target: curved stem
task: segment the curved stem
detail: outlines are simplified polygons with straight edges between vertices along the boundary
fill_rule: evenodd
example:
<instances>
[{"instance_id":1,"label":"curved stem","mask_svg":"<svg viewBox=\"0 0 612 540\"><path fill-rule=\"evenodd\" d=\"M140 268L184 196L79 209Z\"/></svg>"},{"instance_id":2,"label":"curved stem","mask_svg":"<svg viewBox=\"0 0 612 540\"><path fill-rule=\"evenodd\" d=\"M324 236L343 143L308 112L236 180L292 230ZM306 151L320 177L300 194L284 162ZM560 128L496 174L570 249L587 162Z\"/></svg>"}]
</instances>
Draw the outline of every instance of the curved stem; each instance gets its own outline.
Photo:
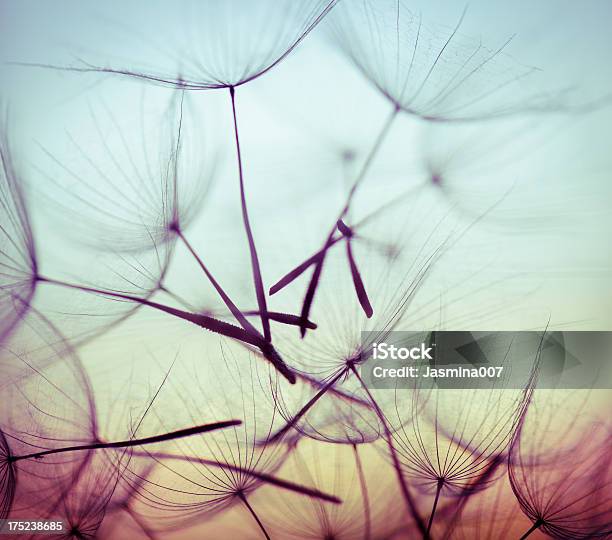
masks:
<instances>
[{"instance_id":1,"label":"curved stem","mask_svg":"<svg viewBox=\"0 0 612 540\"><path fill-rule=\"evenodd\" d=\"M257 336L247 332L243 329L220 320L201 314L195 314L130 294L111 290L100 289L83 285L58 280L42 276L38 276L38 281L44 283L93 294L131 302L150 307L193 323L207 330L235 339L251 344L260 348L267 344Z\"/></svg>"},{"instance_id":2,"label":"curved stem","mask_svg":"<svg viewBox=\"0 0 612 540\"><path fill-rule=\"evenodd\" d=\"M214 277L190 243L180 230L176 230L176 233L188 250L192 255L208 279L222 299L226 306L242 327L247 331L253 332L255 334L260 334L251 323L247 320L245 316L229 297Z\"/></svg>"},{"instance_id":3,"label":"curved stem","mask_svg":"<svg viewBox=\"0 0 612 540\"><path fill-rule=\"evenodd\" d=\"M371 318L373 314L373 309L371 304L362 278L358 268L352 248L352 240L348 237L346 241L347 256L355 290L360 304L367 318Z\"/></svg>"},{"instance_id":4,"label":"curved stem","mask_svg":"<svg viewBox=\"0 0 612 540\"><path fill-rule=\"evenodd\" d=\"M197 311L197 308L180 295L169 289L168 289L163 283L159 285L159 291L162 292L175 301L183 307L192 311Z\"/></svg>"},{"instance_id":5,"label":"curved stem","mask_svg":"<svg viewBox=\"0 0 612 540\"><path fill-rule=\"evenodd\" d=\"M436 492L427 528L427 535L430 535L432 525L439 500L440 494L444 484L444 479L438 479Z\"/></svg>"},{"instance_id":6,"label":"curved stem","mask_svg":"<svg viewBox=\"0 0 612 540\"><path fill-rule=\"evenodd\" d=\"M347 196L345 204L333 225L317 258L311 279L303 301L301 316L303 322L300 330L303 338L306 332L306 321L308 320L315 293L320 279L326 255L328 250L333 244L338 221L342 220L346 215L348 211L355 193L365 177L373 161L399 112L399 108L395 107L379 133L372 148L369 153L360 171Z\"/></svg>"},{"instance_id":7,"label":"curved stem","mask_svg":"<svg viewBox=\"0 0 612 540\"><path fill-rule=\"evenodd\" d=\"M315 253L293 269L271 286L268 294L273 295L277 293L303 274L309 268L317 263L318 259L325 250L325 245ZM408 197L412 196L414 192L424 188L427 184L423 183L409 189L396 198L375 209L352 225L352 229L356 230L368 224L390 209L402 202ZM333 237L331 241L329 247L330 248L344 238L342 235Z\"/></svg>"},{"instance_id":8,"label":"curved stem","mask_svg":"<svg viewBox=\"0 0 612 540\"><path fill-rule=\"evenodd\" d=\"M294 428L301 419L326 393L329 389L333 387L338 380L346 374L348 368L343 368L314 395L291 419L287 421L285 425L274 434L267 438L267 443L278 443L290 430Z\"/></svg>"},{"instance_id":9,"label":"curved stem","mask_svg":"<svg viewBox=\"0 0 612 540\"><path fill-rule=\"evenodd\" d=\"M296 326L300 325L300 320L299 316L288 313L286 313L275 311L268 311L268 316L270 320L287 325ZM259 316L260 314L258 310L247 310L242 313L247 317L252 316ZM307 323L308 328L313 330L317 328L317 324L309 320Z\"/></svg>"},{"instance_id":10,"label":"curved stem","mask_svg":"<svg viewBox=\"0 0 612 540\"><path fill-rule=\"evenodd\" d=\"M157 540L157 536L154 532L144 521L131 507L128 503L122 507L124 510L131 518L142 531L146 536L150 540Z\"/></svg>"},{"instance_id":11,"label":"curved stem","mask_svg":"<svg viewBox=\"0 0 612 540\"><path fill-rule=\"evenodd\" d=\"M389 427L385 416L383 412L360 376L355 366L351 363L350 368L362 386L374 408L377 415L383 426L385 437L401 491L410 513L420 531L423 535L424 540L429 540L430 537L417 508L414 500L408 488L408 486L402 474L401 465L397 452L393 443L391 431Z\"/></svg>"},{"instance_id":12,"label":"curved stem","mask_svg":"<svg viewBox=\"0 0 612 540\"><path fill-rule=\"evenodd\" d=\"M53 449L17 456L10 456L9 460L13 462L33 458L38 459L48 455L76 451L116 448L124 448L152 444L169 440L174 440L229 427L236 426L242 424L242 420L228 420L184 429L149 437L116 442L100 442L84 445L79 445Z\"/></svg>"},{"instance_id":13,"label":"curved stem","mask_svg":"<svg viewBox=\"0 0 612 540\"><path fill-rule=\"evenodd\" d=\"M447 540L451 537L457 523L459 521L463 511L468 501L471 500L471 495L477 491L485 482L487 482L504 460L500 458L494 458L491 464L486 469L481 476L465 489L461 495L459 503L455 506L451 519L445 519L445 531L442 537L443 540Z\"/></svg>"},{"instance_id":14,"label":"curved stem","mask_svg":"<svg viewBox=\"0 0 612 540\"><path fill-rule=\"evenodd\" d=\"M398 107L394 107L378 135L373 146L368 154L364 163L348 194L344 208L336 222L344 217L348 211L353 198L357 190L361 184L382 144L389 132L392 125L400 110Z\"/></svg>"},{"instance_id":15,"label":"curved stem","mask_svg":"<svg viewBox=\"0 0 612 540\"><path fill-rule=\"evenodd\" d=\"M530 528L530 529L526 531L526 533L521 536L520 540L524 540L528 537L540 527L543 523L541 520L536 520Z\"/></svg>"},{"instance_id":16,"label":"curved stem","mask_svg":"<svg viewBox=\"0 0 612 540\"><path fill-rule=\"evenodd\" d=\"M361 494L363 498L364 514L364 540L371 540L371 516L369 498L366 480L361 459L359 455L358 449L356 444L353 444L353 449L359 478Z\"/></svg>"},{"instance_id":17,"label":"curved stem","mask_svg":"<svg viewBox=\"0 0 612 540\"><path fill-rule=\"evenodd\" d=\"M270 324L267 312L267 308L265 294L258 256L249 219L244 186L244 181L242 161L237 119L235 100L235 88L231 86L230 91L234 128L239 176L239 182L242 214L244 227L247 237L251 259L251 265L255 289L263 330L264 337L269 343L271 340L271 335Z\"/></svg>"},{"instance_id":18,"label":"curved stem","mask_svg":"<svg viewBox=\"0 0 612 540\"><path fill-rule=\"evenodd\" d=\"M285 363L273 346L258 333L254 334L239 327L203 314L195 314L143 298L125 293L99 289L38 276L38 281L85 292L132 302L150 307L190 322L204 329L253 346L259 349L264 357L293 385L296 381L296 377L292 370Z\"/></svg>"},{"instance_id":19,"label":"curved stem","mask_svg":"<svg viewBox=\"0 0 612 540\"><path fill-rule=\"evenodd\" d=\"M269 294L273 295L277 293L303 274L309 268L314 265L315 265L326 249L324 246L315 253L289 272L274 284L269 290ZM339 242L344 236L335 236L330 242L329 247L330 247Z\"/></svg>"},{"instance_id":20,"label":"curved stem","mask_svg":"<svg viewBox=\"0 0 612 540\"><path fill-rule=\"evenodd\" d=\"M267 540L271 540L271 539L263 524L254 510L247 500L245 495L243 493L239 493L238 496L246 507L258 525Z\"/></svg>"},{"instance_id":21,"label":"curved stem","mask_svg":"<svg viewBox=\"0 0 612 540\"><path fill-rule=\"evenodd\" d=\"M355 396L349 392L345 391L340 388L331 387L327 390L335 396L358 406L370 408L369 402L363 398ZM327 384L323 381L318 380L314 377L297 371L296 376L301 380L314 388L320 389Z\"/></svg>"},{"instance_id":22,"label":"curved stem","mask_svg":"<svg viewBox=\"0 0 612 540\"><path fill-rule=\"evenodd\" d=\"M301 495L335 504L341 504L342 500L334 495L323 492L317 489L305 486L286 480L277 477L271 474L257 471L247 466L242 466L226 462L196 457L159 452L135 451L134 456L148 457L157 460L172 460L181 461L194 464L200 464L206 467L218 468L224 470L235 472L245 476L259 480L264 483Z\"/></svg>"}]
</instances>

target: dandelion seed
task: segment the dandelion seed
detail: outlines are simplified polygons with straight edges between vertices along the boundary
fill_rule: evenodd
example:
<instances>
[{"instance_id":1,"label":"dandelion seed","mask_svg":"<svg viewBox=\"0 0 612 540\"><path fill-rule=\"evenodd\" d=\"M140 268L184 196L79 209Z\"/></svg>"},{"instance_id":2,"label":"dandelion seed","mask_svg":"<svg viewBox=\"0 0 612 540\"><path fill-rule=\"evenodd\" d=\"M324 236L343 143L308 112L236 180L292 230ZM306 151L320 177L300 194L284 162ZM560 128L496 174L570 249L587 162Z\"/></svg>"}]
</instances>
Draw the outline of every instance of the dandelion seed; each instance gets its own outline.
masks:
<instances>
[{"instance_id":1,"label":"dandelion seed","mask_svg":"<svg viewBox=\"0 0 612 540\"><path fill-rule=\"evenodd\" d=\"M8 118L4 117L0 121L0 206L1 210L0 225L0 344L9 337L13 330L25 316L33 299L36 287L35 277L38 271L38 264L36 250L23 183L19 175L11 150L7 133ZM3 116L9 114L2 112Z\"/></svg>"},{"instance_id":2,"label":"dandelion seed","mask_svg":"<svg viewBox=\"0 0 612 540\"><path fill-rule=\"evenodd\" d=\"M266 511L273 519L273 537L297 539L323 540L328 539L354 539L365 540L383 537L392 527L394 509L387 504L380 504L384 491L390 489L391 475L387 478L380 474L376 483L361 466L360 456L364 453L369 461L372 457L367 448L358 450L352 447L326 444L303 439L297 441L297 448L292 454L285 466L302 483L320 486L340 495L343 501L342 505L330 505L318 499L305 500L301 498L283 495L280 491L270 494Z\"/></svg>"},{"instance_id":3,"label":"dandelion seed","mask_svg":"<svg viewBox=\"0 0 612 540\"><path fill-rule=\"evenodd\" d=\"M147 299L158 289L167 269L170 252L166 251L163 261L159 259L160 253L155 250L154 257L160 266L159 274L153 279L147 268L125 261L125 266L138 277L149 281L149 287L142 286L119 273L119 277L128 290L119 288L102 288L98 286L72 282L49 277L38 270L38 264L32 264L36 260L33 250L30 255L32 263L21 271L30 270L28 281L31 291L27 294L32 297L34 284L46 284L81 293L85 293L90 297L100 297L115 300L120 304L129 306L127 312L122 310L110 317L112 321L101 326L96 325L95 330L86 332L85 337L89 340L121 322L141 306L148 306L196 324L201 327L244 342L259 348L267 359L274 364L292 382L296 378L280 357L272 345L255 331L250 323L246 322L249 331L240 328L204 315L194 314L173 308ZM20 189L16 187L6 191L6 201L18 209L20 221L12 223L14 227L19 223L27 227L26 232L28 238L32 238L27 209ZM25 313L27 309L23 299L15 297L13 292L8 296L3 296L3 303L10 299L11 305L18 306L17 313ZM3 176L3 181L16 186L16 179L12 172L10 177ZM13 328L18 321L14 320L7 328L7 332ZM28 249L34 249L32 240ZM242 322L247 320L242 316ZM80 339L85 339L82 333ZM9 288L13 285L6 283ZM18 230L15 234L22 234Z\"/></svg>"},{"instance_id":4,"label":"dandelion seed","mask_svg":"<svg viewBox=\"0 0 612 540\"><path fill-rule=\"evenodd\" d=\"M129 461L131 449L206 433L239 425L241 420L224 421L194 426L147 437L136 437L136 433L150 409L149 405L132 431L132 436L127 440L103 441L99 433L97 414L89 382L78 360L67 346L62 350L48 346L34 349L35 354L17 354L13 340L11 348L2 351L3 372L12 375L10 383L0 389L0 396L14 404L10 411L2 411L1 422L2 462L0 466L3 505L2 514L14 518L27 516L51 519L62 517L69 527L62 537L94 537L117 483ZM46 329L55 337L53 328L43 320L36 336ZM63 354L49 362L48 355ZM30 334L29 346L34 345Z\"/></svg>"},{"instance_id":5,"label":"dandelion seed","mask_svg":"<svg viewBox=\"0 0 612 540\"><path fill-rule=\"evenodd\" d=\"M538 530L550 537L568 539L604 538L612 534L611 522L612 508L612 460L609 453L611 431L608 424L596 421L584 411L585 395L589 396L588 392L577 392L574 396L565 391L565 403L559 401L560 395L539 388L533 396L534 403L523 420L512 442L508 457L509 476L512 489L523 513L528 517L532 524L521 538L526 538ZM563 422L556 424L562 416ZM550 414L552 409L557 414Z\"/></svg>"},{"instance_id":6,"label":"dandelion seed","mask_svg":"<svg viewBox=\"0 0 612 540\"><path fill-rule=\"evenodd\" d=\"M345 203L336 221L344 219L348 212L355 194L365 178L371 162L401 111L427 119L438 121L483 119L509 115L526 109L545 110L546 101L540 99L530 105L505 102L498 94L534 72L535 68L525 68L506 58L504 52L509 40L496 50L487 49L479 42L471 42L460 36L459 31L463 16L456 27L443 37L426 26L399 1L376 3L350 0L337 8L330 16L330 28L338 44L362 72L392 104L392 110L362 167L352 184ZM327 237L317 255L280 280L272 289L271 294L282 288L310 266L314 267L303 302L302 317L307 319L318 287L326 256L334 241L335 226ZM358 297L364 298L363 287L358 278L355 282ZM351 267L353 278L357 275L353 261ZM371 308L364 301L363 309L369 312ZM302 336L306 329L302 326Z\"/></svg>"},{"instance_id":7,"label":"dandelion seed","mask_svg":"<svg viewBox=\"0 0 612 540\"><path fill-rule=\"evenodd\" d=\"M154 530L164 530L189 524L235 505L240 505L249 513L254 524L264 536L269 535L265 521L251 504L250 497L261 486L290 491L336 503L338 499L321 491L280 479L274 475L288 456L281 444L257 444L274 430L279 421L274 400L275 386L279 384L273 371L260 371L261 364L246 362L240 357L250 353L234 346L230 348L223 345L217 362L204 369L200 367L195 371L187 366L185 371L176 371L182 367L174 368L172 386L175 391L155 403L154 412L165 425L175 421L177 405L183 417L197 419L205 411L216 414L233 412L243 418L243 424L219 436L174 442L172 451L139 454L139 458L155 459L157 466L143 482L137 496L138 500L157 514L152 523ZM188 354L188 343L182 346L182 357Z\"/></svg>"},{"instance_id":8,"label":"dandelion seed","mask_svg":"<svg viewBox=\"0 0 612 540\"><path fill-rule=\"evenodd\" d=\"M268 342L272 341L265 293L258 255L248 213L235 93L237 88L261 76L281 62L318 24L335 5L335 0L318 0L299 5L292 2L270 4L266 10L260 3L255 11L250 3L237 0L220 4L208 1L197 19L210 26L208 33L200 28L197 35L204 36L209 40L199 53L205 56L186 55L191 68L195 68L195 79L183 76L175 77L129 69L106 68L87 64L83 67L38 66L48 68L79 72L111 73L135 78L139 80L185 90L229 89L231 103L243 224L248 243L254 285L264 338ZM266 31L258 32L253 30L254 23ZM305 330L307 315L301 326ZM227 24L231 30L226 33ZM196 9L203 6L198 4Z\"/></svg>"},{"instance_id":9,"label":"dandelion seed","mask_svg":"<svg viewBox=\"0 0 612 540\"><path fill-rule=\"evenodd\" d=\"M0 288L1 309L11 310L2 324L6 324L6 328L2 331L5 337L26 315L34 297L34 292L41 283L49 283L53 281L43 276L36 249L34 233L30 224L31 218L25 195L24 187L25 181L18 173L8 143L7 126L1 125L1 151L3 166L1 180L2 205L7 209L2 218L7 220L1 229L3 247L0 250L0 264L5 270L1 275ZM104 275L108 285L109 275L123 284L127 293L144 298L150 297L157 288L159 281L166 271L169 257L156 252L152 258L157 266L158 275L139 263L122 258L113 258L114 267ZM72 319L80 328L74 331L80 341L91 339L115 326L128 317L134 312L134 304L124 309L125 301L121 308L112 313L108 311L98 318L78 316ZM86 273L89 277L94 273L90 263ZM99 270L102 264L95 267Z\"/></svg>"},{"instance_id":10,"label":"dandelion seed","mask_svg":"<svg viewBox=\"0 0 612 540\"><path fill-rule=\"evenodd\" d=\"M87 452L76 455L66 455L45 460L25 460L18 464L17 456L45 449L49 450L88 440L95 440L97 436L96 410L89 381L78 358L65 340L47 320L31 307L27 319L0 348L0 365L3 375L0 393L2 404L10 403L12 407L0 407L0 422L2 446L1 480L2 492L2 511L4 519L12 511L35 508L41 511L51 505L61 491L69 488L78 472L87 462Z\"/></svg>"},{"instance_id":11,"label":"dandelion seed","mask_svg":"<svg viewBox=\"0 0 612 540\"><path fill-rule=\"evenodd\" d=\"M517 390L510 389L508 376L472 389L433 388L428 384L419 383L421 387L414 392L396 391L396 414L389 420L394 429L394 441L404 474L411 480L411 484L424 493L434 494L426 533L431 532L441 495L463 496L488 487L500 475L495 472L501 470L502 457L527 410L535 381L535 370L525 377L524 386L519 385ZM512 358L525 353L525 348L520 344L515 344L511 337L502 337L495 341L478 341L487 363L509 367ZM532 354L537 355L541 343L534 340ZM469 362L480 362L478 358L468 358Z\"/></svg>"},{"instance_id":12,"label":"dandelion seed","mask_svg":"<svg viewBox=\"0 0 612 540\"><path fill-rule=\"evenodd\" d=\"M385 0L381 2L350 0L341 4L330 17L330 32L335 42L357 68L397 109L429 121L460 121L496 118L527 111L553 111L556 105L551 98L534 91L529 95L522 92L521 83L538 72L538 68L522 65L509 56L507 50L514 36L509 37L496 46L488 47L479 40L463 35L461 28L467 9L462 12L454 29L430 24L419 15L411 11L409 4L400 0Z\"/></svg>"},{"instance_id":13,"label":"dandelion seed","mask_svg":"<svg viewBox=\"0 0 612 540\"><path fill-rule=\"evenodd\" d=\"M89 106L89 122L79 127L80 136L73 135L72 130L67 134L69 155L58 158L60 150L49 144L40 145L45 158L45 165L36 168L41 179L45 180L40 190L50 201L57 218L71 225L67 231L78 243L103 252L135 256L155 251L162 260L166 251L171 251L177 240L177 231L186 232L196 217L204 210L216 168L216 157L209 141L203 139L199 122L197 128L193 119L199 111L194 111L184 91L178 90L160 104L143 93L138 114L118 118L104 101ZM91 147L84 145L86 129L96 144Z\"/></svg>"}]
</instances>

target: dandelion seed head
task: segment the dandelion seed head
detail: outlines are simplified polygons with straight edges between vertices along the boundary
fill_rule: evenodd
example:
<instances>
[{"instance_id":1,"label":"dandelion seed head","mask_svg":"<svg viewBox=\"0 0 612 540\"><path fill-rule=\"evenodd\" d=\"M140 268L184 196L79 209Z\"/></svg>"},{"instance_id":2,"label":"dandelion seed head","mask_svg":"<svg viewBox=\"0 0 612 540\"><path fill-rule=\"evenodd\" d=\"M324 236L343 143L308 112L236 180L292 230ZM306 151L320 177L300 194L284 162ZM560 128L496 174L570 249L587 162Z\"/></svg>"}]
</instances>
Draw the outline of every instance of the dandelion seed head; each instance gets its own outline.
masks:
<instances>
[{"instance_id":1,"label":"dandelion seed head","mask_svg":"<svg viewBox=\"0 0 612 540\"><path fill-rule=\"evenodd\" d=\"M523 91L523 82L537 72L535 68L520 64L507 53L512 37L497 45L487 46L478 38L464 35L461 30L463 20L469 13L458 14L456 27L435 26L421 15L412 11L408 2L392 0L380 2L352 0L343 3L330 15L328 27L333 40L359 70L397 109L429 121L460 121L501 117L527 110L547 110L548 102L534 89L531 96Z\"/></svg>"},{"instance_id":2,"label":"dandelion seed head","mask_svg":"<svg viewBox=\"0 0 612 540\"><path fill-rule=\"evenodd\" d=\"M8 337L26 314L33 299L37 284L38 272L38 263L33 233L31 225L24 183L19 171L9 140L8 127L8 117L0 119L0 271L0 344Z\"/></svg>"}]
</instances>

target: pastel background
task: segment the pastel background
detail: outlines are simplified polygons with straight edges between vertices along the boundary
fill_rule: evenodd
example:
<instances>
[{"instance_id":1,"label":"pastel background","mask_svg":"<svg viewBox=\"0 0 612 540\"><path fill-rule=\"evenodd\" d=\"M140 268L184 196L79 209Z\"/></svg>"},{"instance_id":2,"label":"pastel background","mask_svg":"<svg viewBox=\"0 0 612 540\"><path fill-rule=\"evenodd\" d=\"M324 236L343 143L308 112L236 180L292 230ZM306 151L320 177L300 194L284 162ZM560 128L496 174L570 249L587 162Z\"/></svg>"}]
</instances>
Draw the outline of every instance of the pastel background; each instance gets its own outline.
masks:
<instances>
[{"instance_id":1,"label":"pastel background","mask_svg":"<svg viewBox=\"0 0 612 540\"><path fill-rule=\"evenodd\" d=\"M538 68L520 84L525 104L537 93L561 104L549 112L520 112L503 119L468 122L430 122L402 113L375 158L349 212L352 223L393 201L364 234L371 241L357 253L376 317L416 275L419 265L443 242L451 239L412 299L398 329L509 330L612 330L612 151L612 67L610 63L612 6L607 1L469 2L459 33L495 49L514 36L504 53L504 62ZM128 189L126 177L143 170L155 174L162 170L176 132L178 91L111 74L79 73L14 64L25 63L73 66L83 59L96 65L145 65L182 74L181 59L208 47L208 30L216 24L214 4L203 23L185 2L26 2L0 1L0 98L5 111L15 160L23 177L43 274L107 287L136 269L129 256L154 274L156 257L138 251L136 227L111 217L134 207L133 223L147 219L148 193ZM236 90L248 205L266 289L320 247L354 178L391 109L389 102L351 63L330 36L329 26L343 0L278 67ZM74 342L91 383L103 439L122 438L168 375L143 430L152 434L208 421L248 410L249 435L270 421L271 396L236 381L266 381L273 369L234 343L146 307L95 339L79 341L102 322L127 309L125 304L41 285L35 304ZM381 434L361 444L326 442L304 433L275 452L278 476L337 495L345 501L338 508L263 485L248 498L275 538L420 538L406 512ZM229 94L225 89L184 92L180 174L185 207L196 200L186 236L243 310L256 308L246 239L242 228ZM340 249L325 270L311 317L320 326L301 341L296 327L273 325L275 341L293 366L320 378L328 376L366 323L353 290L347 263ZM262 535L245 508L237 503L215 513L173 512L174 523L149 496L139 496L125 509L108 509L98 533L100 538L258 538ZM469 500L450 538L519 538L532 524L519 509L506 476ZM578 393L560 390L538 407L554 441L567 426L564 418L580 418L565 442L578 441L589 428L580 423L584 417L609 424L609 392ZM228 317L227 310L183 245L176 246L164 284L200 312ZM457 1L413 2L402 7L441 29L453 30L465 7ZM298 314L308 280L304 276L268 300L270 309ZM307 385L280 384L286 410L294 412L313 395ZM431 536L445 538L455 499L443 499ZM171 489L187 489L178 475L158 466L152 474ZM366 535L358 454L369 490L370 521ZM202 443L170 443L168 451L207 456ZM432 506L432 491L416 491L419 506L426 517ZM124 243L135 247L120 261L107 247ZM327 403L316 421L326 428L335 406ZM254 17L251 40L269 30ZM432 185L431 173L440 168L445 186ZM553 411L552 402L564 404L566 416ZM136 456L133 469L141 472L145 458ZM260 408L251 415L245 394ZM87 197L98 210L89 215ZM220 52L217 62L232 62Z\"/></svg>"}]
</instances>

